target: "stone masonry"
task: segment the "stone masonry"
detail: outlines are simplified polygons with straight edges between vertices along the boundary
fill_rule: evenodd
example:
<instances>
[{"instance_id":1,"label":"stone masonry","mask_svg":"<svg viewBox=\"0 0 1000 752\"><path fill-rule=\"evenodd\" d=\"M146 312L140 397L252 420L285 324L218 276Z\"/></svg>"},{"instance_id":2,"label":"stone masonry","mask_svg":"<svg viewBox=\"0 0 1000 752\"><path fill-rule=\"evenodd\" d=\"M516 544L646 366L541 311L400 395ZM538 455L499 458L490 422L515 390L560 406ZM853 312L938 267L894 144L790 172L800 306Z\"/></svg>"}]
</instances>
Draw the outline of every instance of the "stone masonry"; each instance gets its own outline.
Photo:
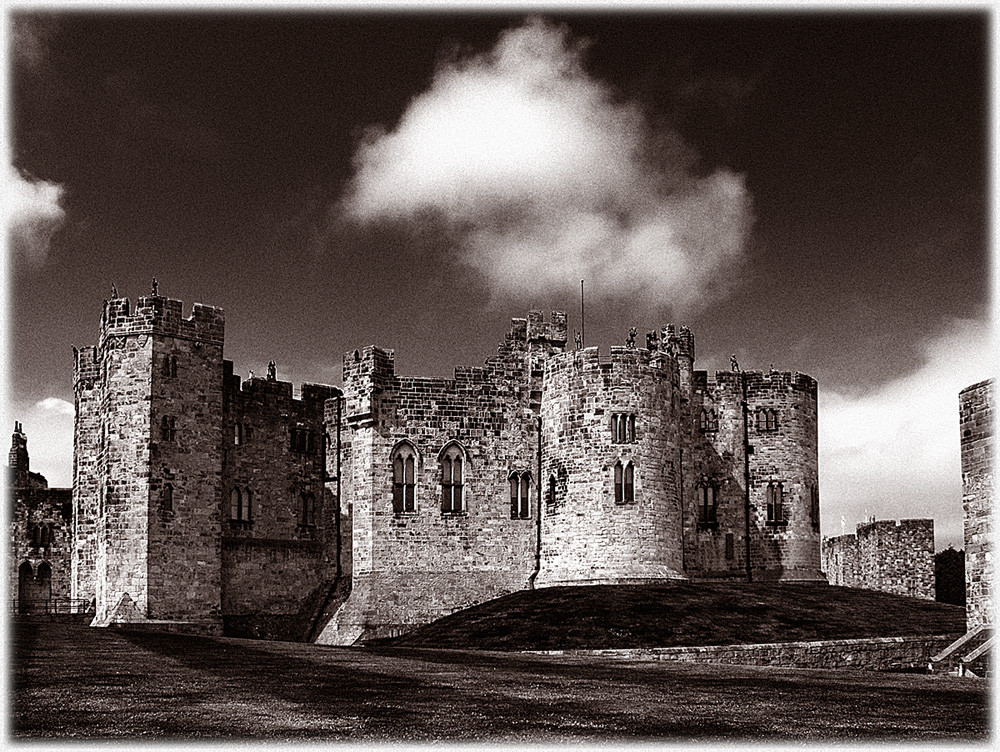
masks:
<instances>
[{"instance_id":1,"label":"stone masonry","mask_svg":"<svg viewBox=\"0 0 1000 752\"><path fill-rule=\"evenodd\" d=\"M934 573L934 524L932 519L912 519L896 521L890 520L857 524L856 533L824 539L822 547L823 570L831 585L868 589L931 600L935 600Z\"/></svg>"},{"instance_id":2,"label":"stone masonry","mask_svg":"<svg viewBox=\"0 0 1000 752\"><path fill-rule=\"evenodd\" d=\"M72 589L76 597L96 597L98 624L144 620L220 630L228 617L295 615L319 602L310 631L319 642L341 644L398 633L443 615L516 590L553 585L744 577L748 565L755 579L821 581L815 380L802 374L774 371L696 372L693 334L685 327L665 326L639 347L567 349L567 319L561 311L515 319L496 354L479 367L457 367L451 379L398 376L393 351L368 346L343 357L343 388L304 384L298 399L270 366L267 377L241 380L223 357L224 312L198 303L186 318L180 302L154 294L135 302L117 298L105 302L99 344L75 352L76 423L73 506L75 514Z\"/></svg>"},{"instance_id":3,"label":"stone masonry","mask_svg":"<svg viewBox=\"0 0 1000 752\"><path fill-rule=\"evenodd\" d=\"M68 608L71 588L71 555L73 538L71 489L50 489L44 476L30 471L27 438L19 423L15 423L8 463L10 499L12 503L11 526L11 549L9 575L9 591L19 613L42 612Z\"/></svg>"},{"instance_id":4,"label":"stone masonry","mask_svg":"<svg viewBox=\"0 0 1000 752\"><path fill-rule=\"evenodd\" d=\"M963 493L967 624L969 629L979 626L995 624L995 607L992 586L995 569L992 559L992 546L994 499L994 427L993 423L994 385L993 380L986 380L966 388L959 394Z\"/></svg>"}]
</instances>

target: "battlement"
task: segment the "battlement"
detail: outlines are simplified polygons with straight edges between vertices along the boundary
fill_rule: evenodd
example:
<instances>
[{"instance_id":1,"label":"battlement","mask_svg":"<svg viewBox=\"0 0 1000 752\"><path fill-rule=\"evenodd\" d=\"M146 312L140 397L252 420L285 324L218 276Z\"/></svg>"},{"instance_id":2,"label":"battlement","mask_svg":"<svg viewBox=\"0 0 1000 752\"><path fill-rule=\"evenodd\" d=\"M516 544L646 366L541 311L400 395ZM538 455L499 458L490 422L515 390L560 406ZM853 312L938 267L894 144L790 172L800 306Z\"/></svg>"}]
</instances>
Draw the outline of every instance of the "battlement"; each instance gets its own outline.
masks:
<instances>
[{"instance_id":1,"label":"battlement","mask_svg":"<svg viewBox=\"0 0 1000 752\"><path fill-rule=\"evenodd\" d=\"M907 532L923 532L930 531L932 541L934 525L933 519L902 519L900 520L881 520L864 523L858 523L856 527L856 537L860 538L885 533L896 535Z\"/></svg>"},{"instance_id":2,"label":"battlement","mask_svg":"<svg viewBox=\"0 0 1000 752\"><path fill-rule=\"evenodd\" d=\"M100 363L98 355L98 350L96 346L91 346L78 349L73 346L74 364L74 387L81 384L92 385L97 378L100 372Z\"/></svg>"},{"instance_id":3,"label":"battlement","mask_svg":"<svg viewBox=\"0 0 1000 752\"><path fill-rule=\"evenodd\" d=\"M547 363L547 368L550 374L569 368L574 368L580 370L599 369L607 373L621 372L628 373L643 369L664 371L673 360L665 353L655 350L651 351L644 348L632 348L620 346L611 346L609 355L602 356L597 346L556 354Z\"/></svg>"},{"instance_id":4,"label":"battlement","mask_svg":"<svg viewBox=\"0 0 1000 752\"><path fill-rule=\"evenodd\" d=\"M806 394L815 398L817 394L817 381L811 377L798 372L784 371L717 371L713 374L703 370L696 370L693 375L694 388L710 389L714 388L733 389L741 389L741 373L746 382L748 394L761 393L776 390L788 390Z\"/></svg>"},{"instance_id":5,"label":"battlement","mask_svg":"<svg viewBox=\"0 0 1000 752\"><path fill-rule=\"evenodd\" d=\"M279 400L286 400L290 402L313 403L321 404L330 398L341 395L341 390L335 386L307 383L301 384L301 395L299 399L294 399L294 387L292 382L282 381L270 377L264 378L254 376L245 380L235 373L233 361L225 360L223 364L223 376L224 390L230 394L239 393L245 403L258 403L262 404Z\"/></svg>"},{"instance_id":6,"label":"battlement","mask_svg":"<svg viewBox=\"0 0 1000 752\"><path fill-rule=\"evenodd\" d=\"M179 337L221 345L224 338L224 312L221 308L195 303L190 317L183 317L183 302L157 295L137 298L135 310L131 314L129 298L116 298L105 301L101 323L101 340L109 336L126 336L136 334L153 334Z\"/></svg>"},{"instance_id":7,"label":"battlement","mask_svg":"<svg viewBox=\"0 0 1000 752\"><path fill-rule=\"evenodd\" d=\"M510 330L506 337L507 342L518 342L523 343L544 341L557 346L564 346L567 341L567 313L560 311L551 311L551 322L544 321L544 313L539 310L530 310L526 318L512 318Z\"/></svg>"}]
</instances>

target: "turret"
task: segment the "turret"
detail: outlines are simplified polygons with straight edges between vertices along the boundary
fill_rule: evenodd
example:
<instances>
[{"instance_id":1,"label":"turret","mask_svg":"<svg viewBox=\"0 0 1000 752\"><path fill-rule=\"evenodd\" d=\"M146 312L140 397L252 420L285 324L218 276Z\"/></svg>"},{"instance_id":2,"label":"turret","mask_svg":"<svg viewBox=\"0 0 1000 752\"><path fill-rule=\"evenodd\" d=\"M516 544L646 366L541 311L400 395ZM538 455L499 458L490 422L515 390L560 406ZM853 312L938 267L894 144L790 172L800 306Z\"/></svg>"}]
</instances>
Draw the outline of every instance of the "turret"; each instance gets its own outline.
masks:
<instances>
[{"instance_id":1,"label":"turret","mask_svg":"<svg viewBox=\"0 0 1000 752\"><path fill-rule=\"evenodd\" d=\"M16 421L12 438L12 444L9 454L9 464L12 488L26 488L29 484L29 460L26 435L23 433L21 423Z\"/></svg>"}]
</instances>

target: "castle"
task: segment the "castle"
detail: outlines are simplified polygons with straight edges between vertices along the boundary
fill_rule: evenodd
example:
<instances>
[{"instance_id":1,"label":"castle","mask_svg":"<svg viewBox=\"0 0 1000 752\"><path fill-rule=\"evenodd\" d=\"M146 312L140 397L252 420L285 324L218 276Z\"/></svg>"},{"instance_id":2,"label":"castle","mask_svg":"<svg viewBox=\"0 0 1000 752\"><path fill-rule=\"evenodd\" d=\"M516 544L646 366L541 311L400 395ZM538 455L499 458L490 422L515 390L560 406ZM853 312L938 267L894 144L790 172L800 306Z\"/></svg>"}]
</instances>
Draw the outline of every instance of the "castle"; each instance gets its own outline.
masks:
<instances>
[{"instance_id":1,"label":"castle","mask_svg":"<svg viewBox=\"0 0 1000 752\"><path fill-rule=\"evenodd\" d=\"M457 367L451 379L398 376L392 351L368 346L343 357L343 388L305 383L298 398L271 365L265 378L241 379L223 357L224 317L221 309L196 303L186 318L180 302L157 294L135 303L116 296L104 302L98 345L74 351L75 427L71 588L74 599L96 599L96 625L124 622L180 623L213 633L242 617L310 614L310 640L340 644L401 632L455 610L521 589L559 585L735 578L821 581L817 452L817 385L808 375L774 371L696 371L693 334L670 325L648 335L645 349L630 341L602 356L596 347L568 348L565 313L514 319L496 354L479 367Z\"/></svg>"}]
</instances>

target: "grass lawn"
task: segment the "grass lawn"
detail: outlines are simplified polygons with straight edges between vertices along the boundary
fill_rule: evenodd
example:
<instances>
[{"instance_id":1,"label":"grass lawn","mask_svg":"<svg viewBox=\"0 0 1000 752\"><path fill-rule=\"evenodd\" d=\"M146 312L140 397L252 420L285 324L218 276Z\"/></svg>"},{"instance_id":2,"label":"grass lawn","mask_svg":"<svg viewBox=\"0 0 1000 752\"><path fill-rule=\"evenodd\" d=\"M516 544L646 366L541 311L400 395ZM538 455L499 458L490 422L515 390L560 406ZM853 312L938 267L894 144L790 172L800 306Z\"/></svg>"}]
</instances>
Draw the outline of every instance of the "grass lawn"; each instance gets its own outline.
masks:
<instances>
[{"instance_id":1,"label":"grass lawn","mask_svg":"<svg viewBox=\"0 0 1000 752\"><path fill-rule=\"evenodd\" d=\"M579 656L540 656L484 651L385 648L343 648L144 632L127 632L42 623L13 625L12 731L16 738L244 738L379 741L473 740L542 742L645 740L689 738L722 740L875 739L956 741L985 740L988 732L988 686L985 681L936 676L632 662Z\"/></svg>"},{"instance_id":2,"label":"grass lawn","mask_svg":"<svg viewBox=\"0 0 1000 752\"><path fill-rule=\"evenodd\" d=\"M380 642L388 645L506 650L632 648L785 642L896 636L964 634L966 613L963 607L872 591L810 583L730 583L681 583L669 585L622 585L558 587L518 592L445 617L397 638Z\"/></svg>"}]
</instances>

